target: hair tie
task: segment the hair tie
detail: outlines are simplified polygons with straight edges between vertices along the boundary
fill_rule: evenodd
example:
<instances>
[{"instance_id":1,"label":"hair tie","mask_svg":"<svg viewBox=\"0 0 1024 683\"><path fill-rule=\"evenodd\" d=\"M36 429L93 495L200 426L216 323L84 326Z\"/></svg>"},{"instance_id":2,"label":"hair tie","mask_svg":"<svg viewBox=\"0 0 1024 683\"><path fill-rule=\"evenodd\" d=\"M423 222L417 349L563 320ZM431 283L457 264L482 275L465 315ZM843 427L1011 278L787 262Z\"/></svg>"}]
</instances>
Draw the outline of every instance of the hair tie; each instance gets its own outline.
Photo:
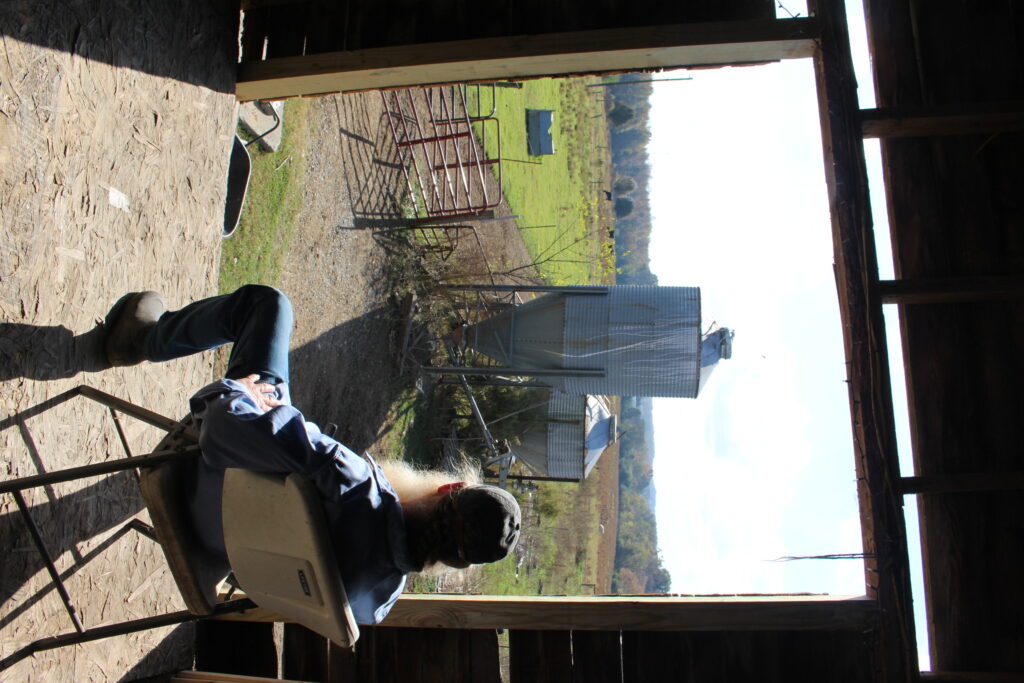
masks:
<instances>
[{"instance_id":1,"label":"hair tie","mask_svg":"<svg viewBox=\"0 0 1024 683\"><path fill-rule=\"evenodd\" d=\"M453 493L462 489L466 487L466 482L455 482L442 485L437 490L438 493L446 494Z\"/></svg>"}]
</instances>

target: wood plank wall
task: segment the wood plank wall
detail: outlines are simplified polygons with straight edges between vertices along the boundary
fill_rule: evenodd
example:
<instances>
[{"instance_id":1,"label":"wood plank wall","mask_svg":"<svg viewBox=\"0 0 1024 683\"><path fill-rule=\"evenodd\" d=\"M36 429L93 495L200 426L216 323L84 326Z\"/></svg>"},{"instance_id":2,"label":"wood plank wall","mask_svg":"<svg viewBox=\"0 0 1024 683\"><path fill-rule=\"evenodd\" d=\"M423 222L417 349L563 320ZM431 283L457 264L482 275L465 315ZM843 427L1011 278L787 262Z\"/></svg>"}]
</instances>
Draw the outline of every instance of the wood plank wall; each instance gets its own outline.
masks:
<instances>
[{"instance_id":1,"label":"wood plank wall","mask_svg":"<svg viewBox=\"0 0 1024 683\"><path fill-rule=\"evenodd\" d=\"M475 630L362 627L360 638L353 648L344 649L331 644L324 638L296 624L286 624L282 669L285 678L336 683L407 683L411 681L426 683L500 683L497 633L493 630Z\"/></svg>"},{"instance_id":2,"label":"wood plank wall","mask_svg":"<svg viewBox=\"0 0 1024 683\"><path fill-rule=\"evenodd\" d=\"M250 2L243 22L243 61L260 60L266 44L266 57L271 58L468 39L686 23L775 18L773 0L690 0L670 3L648 0L627 3L616 0L493 0L486 2L463 0L434 0L428 3L417 0L308 0L283 3Z\"/></svg>"},{"instance_id":3,"label":"wood plank wall","mask_svg":"<svg viewBox=\"0 0 1024 683\"><path fill-rule=\"evenodd\" d=\"M904 280L971 281L997 276L1004 282L1024 279L1024 137L1013 124L1000 129L998 121L980 133L966 125L960 130L935 129L943 135L883 138L882 149L897 277ZM931 477L1024 471L1024 394L1019 389L1024 373L1024 303L1015 300L901 305L900 311L916 474ZM1019 616L1024 597L1020 568L1024 562L1024 492L1000 491L930 493L919 496L924 546L927 602L935 670L1024 672L1024 625ZM1019 4L1010 0L966 4L956 0L866 0L878 106L891 112L934 113L936 118L949 111L1018 111L1024 89L1024 17Z\"/></svg>"},{"instance_id":4,"label":"wood plank wall","mask_svg":"<svg viewBox=\"0 0 1024 683\"><path fill-rule=\"evenodd\" d=\"M511 683L644 683L652 681L671 681L675 683L700 683L708 681L779 683L797 680L843 682L876 680L870 635L850 631L836 632L747 632L681 633L671 632L513 631L509 634Z\"/></svg>"},{"instance_id":5,"label":"wood plank wall","mask_svg":"<svg viewBox=\"0 0 1024 683\"><path fill-rule=\"evenodd\" d=\"M849 631L715 632L523 631L508 632L510 683L638 683L658 680L682 683L716 681L772 683L799 680L841 682L865 682L875 680L873 632ZM498 635L492 630L452 630L375 627L365 629L353 650L340 650L298 625L286 625L283 670L284 678L335 682L386 683L499 683Z\"/></svg>"}]
</instances>

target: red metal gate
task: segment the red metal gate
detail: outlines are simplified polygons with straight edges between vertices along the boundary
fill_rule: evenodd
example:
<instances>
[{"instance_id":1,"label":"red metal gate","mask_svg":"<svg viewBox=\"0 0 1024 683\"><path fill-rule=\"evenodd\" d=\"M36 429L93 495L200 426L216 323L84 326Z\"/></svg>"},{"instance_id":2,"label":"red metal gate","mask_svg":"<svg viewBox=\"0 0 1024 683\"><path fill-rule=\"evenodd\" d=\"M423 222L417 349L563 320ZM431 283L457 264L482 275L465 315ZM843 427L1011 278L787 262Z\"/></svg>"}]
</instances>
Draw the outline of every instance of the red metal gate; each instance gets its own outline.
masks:
<instances>
[{"instance_id":1,"label":"red metal gate","mask_svg":"<svg viewBox=\"0 0 1024 683\"><path fill-rule=\"evenodd\" d=\"M460 218L476 216L497 206L501 200L501 168L500 127L498 119L491 115L470 115L470 108L478 109L480 105L467 102L467 92L464 86L407 89L381 92L388 121L418 217L439 218ZM485 148L493 144L494 157L488 157Z\"/></svg>"}]
</instances>

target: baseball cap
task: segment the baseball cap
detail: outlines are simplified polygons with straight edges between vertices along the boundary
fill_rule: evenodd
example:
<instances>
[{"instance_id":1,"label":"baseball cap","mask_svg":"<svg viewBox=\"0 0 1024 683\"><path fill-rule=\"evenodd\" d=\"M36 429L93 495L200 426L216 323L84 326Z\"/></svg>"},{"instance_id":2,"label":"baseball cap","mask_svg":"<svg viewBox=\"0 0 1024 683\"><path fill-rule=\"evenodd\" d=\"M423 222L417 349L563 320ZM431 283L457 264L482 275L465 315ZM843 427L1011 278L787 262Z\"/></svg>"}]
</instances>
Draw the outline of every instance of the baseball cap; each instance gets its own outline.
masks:
<instances>
[{"instance_id":1,"label":"baseball cap","mask_svg":"<svg viewBox=\"0 0 1024 683\"><path fill-rule=\"evenodd\" d=\"M459 559L470 564L495 562L507 556L517 544L521 528L521 509L515 497L507 491L491 485L477 485L460 489L453 498L456 527L456 540Z\"/></svg>"}]
</instances>

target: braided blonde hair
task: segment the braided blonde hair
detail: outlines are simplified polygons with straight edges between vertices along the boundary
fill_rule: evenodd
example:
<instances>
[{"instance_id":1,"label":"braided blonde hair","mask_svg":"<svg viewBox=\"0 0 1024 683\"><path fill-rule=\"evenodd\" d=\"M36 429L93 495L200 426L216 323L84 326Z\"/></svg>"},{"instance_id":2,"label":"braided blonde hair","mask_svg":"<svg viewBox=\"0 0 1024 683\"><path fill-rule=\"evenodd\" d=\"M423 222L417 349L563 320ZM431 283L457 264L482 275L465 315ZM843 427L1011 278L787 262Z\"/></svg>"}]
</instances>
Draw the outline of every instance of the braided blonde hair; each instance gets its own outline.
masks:
<instances>
[{"instance_id":1,"label":"braided blonde hair","mask_svg":"<svg viewBox=\"0 0 1024 683\"><path fill-rule=\"evenodd\" d=\"M454 558L457 554L457 535L455 527L454 502L455 491L450 492L439 501L435 501L434 496L440 486L464 481L469 486L480 484L482 479L479 469L468 465L461 466L455 473L436 470L418 469L403 461L395 460L384 460L378 463L398 496L408 517L414 514L422 517L422 523L409 527L409 543L410 561L423 573L438 574L451 569L440 558Z\"/></svg>"}]
</instances>

